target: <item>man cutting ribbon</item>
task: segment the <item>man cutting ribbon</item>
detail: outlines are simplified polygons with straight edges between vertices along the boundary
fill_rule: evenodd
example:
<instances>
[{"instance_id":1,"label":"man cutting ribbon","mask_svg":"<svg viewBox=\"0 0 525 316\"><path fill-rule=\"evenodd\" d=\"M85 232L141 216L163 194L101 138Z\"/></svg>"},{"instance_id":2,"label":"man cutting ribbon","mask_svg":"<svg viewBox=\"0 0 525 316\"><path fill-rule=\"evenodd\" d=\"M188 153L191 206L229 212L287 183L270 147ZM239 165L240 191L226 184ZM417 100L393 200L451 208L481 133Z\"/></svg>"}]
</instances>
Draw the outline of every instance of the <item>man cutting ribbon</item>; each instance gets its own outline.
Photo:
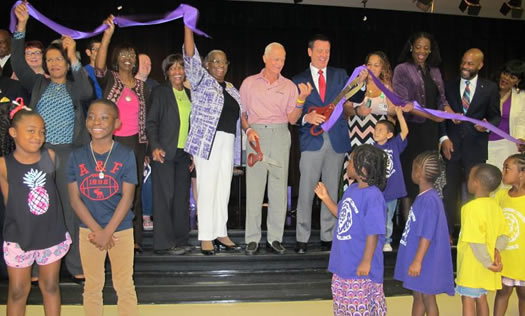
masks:
<instances>
[{"instance_id":1,"label":"man cutting ribbon","mask_svg":"<svg viewBox=\"0 0 525 316\"><path fill-rule=\"evenodd\" d=\"M296 84L308 83L316 87L305 101L299 129L301 156L299 169L301 173L297 211L296 246L296 252L304 254L307 250L307 244L310 237L312 205L314 194L314 188L321 176L332 199L337 200L338 185L345 153L351 149L347 126L343 115L334 117L335 122L329 130L317 136L312 135L310 131L312 126L321 124L330 119L314 111L308 112L310 107L317 106L326 106L334 101L347 82L348 76L345 70L327 66L329 61L331 44L329 39L323 35L316 35L308 42L308 54L311 60L310 66L303 72L297 75L292 79ZM336 219L323 204L321 208L320 222L321 228L320 236L322 250L330 250ZM361 103L365 95L365 90L360 90L348 101ZM363 69L359 76L359 81L364 82L368 73ZM336 115L335 111L332 116Z\"/></svg>"}]
</instances>

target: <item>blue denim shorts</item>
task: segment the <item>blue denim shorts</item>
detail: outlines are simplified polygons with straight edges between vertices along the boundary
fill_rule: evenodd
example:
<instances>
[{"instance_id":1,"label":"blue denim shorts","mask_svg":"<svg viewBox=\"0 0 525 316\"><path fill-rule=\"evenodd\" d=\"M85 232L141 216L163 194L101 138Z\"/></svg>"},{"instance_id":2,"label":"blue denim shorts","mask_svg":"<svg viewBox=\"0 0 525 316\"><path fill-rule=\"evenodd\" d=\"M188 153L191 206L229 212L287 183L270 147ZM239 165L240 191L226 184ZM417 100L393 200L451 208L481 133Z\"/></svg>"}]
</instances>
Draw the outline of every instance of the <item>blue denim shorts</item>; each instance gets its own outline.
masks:
<instances>
[{"instance_id":1,"label":"blue denim shorts","mask_svg":"<svg viewBox=\"0 0 525 316\"><path fill-rule=\"evenodd\" d=\"M472 288L460 286L458 284L455 289L456 293L457 293L461 296L465 296L473 298L479 298L484 295L486 295L488 291L484 289L478 288Z\"/></svg>"}]
</instances>

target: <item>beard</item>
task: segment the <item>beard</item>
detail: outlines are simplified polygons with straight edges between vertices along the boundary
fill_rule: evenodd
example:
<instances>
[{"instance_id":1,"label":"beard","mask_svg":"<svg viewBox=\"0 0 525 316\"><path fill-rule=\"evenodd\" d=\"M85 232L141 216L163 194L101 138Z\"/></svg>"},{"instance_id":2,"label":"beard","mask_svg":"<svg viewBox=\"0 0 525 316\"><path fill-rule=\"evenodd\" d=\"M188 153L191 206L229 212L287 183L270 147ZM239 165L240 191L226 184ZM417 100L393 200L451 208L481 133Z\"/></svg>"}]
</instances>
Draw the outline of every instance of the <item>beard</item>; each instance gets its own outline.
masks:
<instances>
[{"instance_id":1,"label":"beard","mask_svg":"<svg viewBox=\"0 0 525 316\"><path fill-rule=\"evenodd\" d=\"M468 80L472 79L478 74L479 70L474 70L460 69L461 77L466 80Z\"/></svg>"}]
</instances>

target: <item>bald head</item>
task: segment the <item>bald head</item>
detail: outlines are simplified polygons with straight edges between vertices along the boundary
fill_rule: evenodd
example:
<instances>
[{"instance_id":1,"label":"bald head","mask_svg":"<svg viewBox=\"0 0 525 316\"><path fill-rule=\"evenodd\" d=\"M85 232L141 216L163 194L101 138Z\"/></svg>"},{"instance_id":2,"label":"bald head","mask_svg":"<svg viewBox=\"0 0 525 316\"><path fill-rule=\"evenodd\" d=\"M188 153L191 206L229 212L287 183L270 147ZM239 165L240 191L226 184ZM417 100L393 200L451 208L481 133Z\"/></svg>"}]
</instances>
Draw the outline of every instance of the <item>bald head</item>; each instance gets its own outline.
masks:
<instances>
[{"instance_id":1,"label":"bald head","mask_svg":"<svg viewBox=\"0 0 525 316\"><path fill-rule=\"evenodd\" d=\"M274 76L279 75L284 65L286 56L286 52L284 47L281 43L274 42L267 45L265 49L265 52L263 56L263 60L265 64L265 70L269 75Z\"/></svg>"},{"instance_id":2,"label":"bald head","mask_svg":"<svg viewBox=\"0 0 525 316\"><path fill-rule=\"evenodd\" d=\"M483 66L484 54L480 49L476 48L471 48L464 53L460 67L460 71L462 79L468 80L473 79L477 75L479 71Z\"/></svg>"},{"instance_id":3,"label":"bald head","mask_svg":"<svg viewBox=\"0 0 525 316\"><path fill-rule=\"evenodd\" d=\"M466 51L464 55L470 55L474 58L481 62L483 62L484 58L484 54L483 53L480 49L476 48L471 48Z\"/></svg>"},{"instance_id":4,"label":"bald head","mask_svg":"<svg viewBox=\"0 0 525 316\"><path fill-rule=\"evenodd\" d=\"M11 34L7 31L3 29L0 29L0 58L2 58L10 54L10 52Z\"/></svg>"}]
</instances>

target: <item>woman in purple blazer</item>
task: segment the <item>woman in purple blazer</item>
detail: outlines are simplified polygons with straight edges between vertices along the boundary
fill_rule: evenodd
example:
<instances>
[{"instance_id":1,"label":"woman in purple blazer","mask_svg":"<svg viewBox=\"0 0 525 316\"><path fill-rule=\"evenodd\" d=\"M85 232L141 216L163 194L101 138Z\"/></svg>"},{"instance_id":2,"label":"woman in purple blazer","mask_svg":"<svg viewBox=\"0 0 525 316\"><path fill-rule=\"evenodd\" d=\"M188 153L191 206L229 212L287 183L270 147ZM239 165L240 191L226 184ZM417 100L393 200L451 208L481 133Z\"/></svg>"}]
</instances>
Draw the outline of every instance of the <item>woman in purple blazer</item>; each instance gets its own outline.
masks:
<instances>
[{"instance_id":1,"label":"woman in purple blazer","mask_svg":"<svg viewBox=\"0 0 525 316\"><path fill-rule=\"evenodd\" d=\"M438 44L430 33L423 32L417 32L408 39L399 57L400 64L394 68L393 83L393 91L407 102L416 101L425 108L443 110L448 103L445 97L443 80L438 66L441 62ZM428 150L437 150L439 143L439 125L434 118L417 111L413 111L409 113L405 113L407 122L410 132L407 138L408 146L401 156L402 166L408 195L408 199L403 199L401 205L405 218L408 213L411 203L419 192L417 186L411 182L411 164L417 155Z\"/></svg>"}]
</instances>

